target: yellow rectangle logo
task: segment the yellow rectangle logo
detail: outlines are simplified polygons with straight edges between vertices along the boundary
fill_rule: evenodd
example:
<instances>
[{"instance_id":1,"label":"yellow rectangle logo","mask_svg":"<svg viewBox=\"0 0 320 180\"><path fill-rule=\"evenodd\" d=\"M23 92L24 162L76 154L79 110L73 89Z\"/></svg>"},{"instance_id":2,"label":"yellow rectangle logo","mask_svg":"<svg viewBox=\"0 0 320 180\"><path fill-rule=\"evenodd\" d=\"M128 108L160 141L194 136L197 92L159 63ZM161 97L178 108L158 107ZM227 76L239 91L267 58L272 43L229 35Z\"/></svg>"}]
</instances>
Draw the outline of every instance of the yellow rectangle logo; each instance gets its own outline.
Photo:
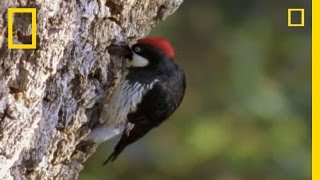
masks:
<instances>
[{"instance_id":1,"label":"yellow rectangle logo","mask_svg":"<svg viewBox=\"0 0 320 180\"><path fill-rule=\"evenodd\" d=\"M8 48L11 49L36 49L36 37L37 29L36 24L37 26L36 19L36 8L8 8ZM31 13L32 17L32 21L31 25L32 29L32 43L30 44L14 44L13 41L13 17L14 13Z\"/></svg>"},{"instance_id":2,"label":"yellow rectangle logo","mask_svg":"<svg viewBox=\"0 0 320 180\"><path fill-rule=\"evenodd\" d=\"M295 8L297 9L288 9L288 26L294 27L303 26L304 26L304 9L299 8L301 9ZM300 12L301 14L301 18L300 23L295 24L293 23L292 22L292 18L291 20L292 14L292 12Z\"/></svg>"}]
</instances>

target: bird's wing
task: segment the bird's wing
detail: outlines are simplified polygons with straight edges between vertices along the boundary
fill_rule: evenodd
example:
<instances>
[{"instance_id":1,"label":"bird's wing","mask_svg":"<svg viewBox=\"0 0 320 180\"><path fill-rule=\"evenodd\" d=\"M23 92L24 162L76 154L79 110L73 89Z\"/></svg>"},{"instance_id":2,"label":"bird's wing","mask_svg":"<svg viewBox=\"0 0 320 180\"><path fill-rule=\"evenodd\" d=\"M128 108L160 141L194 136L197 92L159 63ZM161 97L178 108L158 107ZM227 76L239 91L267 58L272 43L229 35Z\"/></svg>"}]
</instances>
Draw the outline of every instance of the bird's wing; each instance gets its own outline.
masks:
<instances>
[{"instance_id":1,"label":"bird's wing","mask_svg":"<svg viewBox=\"0 0 320 180\"><path fill-rule=\"evenodd\" d=\"M165 92L162 86L156 83L152 89L146 93L142 100L138 105L136 111L129 113L127 117L128 119L125 129L120 140L116 146L113 152L104 163L105 164L110 161L114 161L117 157L124 149L128 145L136 141L142 137L153 128L157 126L171 114L174 110L175 106L171 104L170 98ZM168 112L168 108L170 109Z\"/></svg>"}]
</instances>

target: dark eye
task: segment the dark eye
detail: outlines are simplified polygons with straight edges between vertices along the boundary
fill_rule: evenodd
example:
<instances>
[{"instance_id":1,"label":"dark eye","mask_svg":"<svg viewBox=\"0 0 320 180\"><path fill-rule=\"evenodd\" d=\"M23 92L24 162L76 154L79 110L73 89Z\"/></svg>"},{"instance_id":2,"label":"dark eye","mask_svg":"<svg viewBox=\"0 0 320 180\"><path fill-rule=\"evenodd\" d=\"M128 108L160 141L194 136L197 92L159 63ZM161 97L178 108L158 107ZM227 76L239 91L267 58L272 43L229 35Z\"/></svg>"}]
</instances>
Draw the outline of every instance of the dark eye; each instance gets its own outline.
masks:
<instances>
[{"instance_id":1,"label":"dark eye","mask_svg":"<svg viewBox=\"0 0 320 180\"><path fill-rule=\"evenodd\" d=\"M135 46L134 51L138 53L139 52L141 52L141 48L140 47L136 47Z\"/></svg>"}]
</instances>

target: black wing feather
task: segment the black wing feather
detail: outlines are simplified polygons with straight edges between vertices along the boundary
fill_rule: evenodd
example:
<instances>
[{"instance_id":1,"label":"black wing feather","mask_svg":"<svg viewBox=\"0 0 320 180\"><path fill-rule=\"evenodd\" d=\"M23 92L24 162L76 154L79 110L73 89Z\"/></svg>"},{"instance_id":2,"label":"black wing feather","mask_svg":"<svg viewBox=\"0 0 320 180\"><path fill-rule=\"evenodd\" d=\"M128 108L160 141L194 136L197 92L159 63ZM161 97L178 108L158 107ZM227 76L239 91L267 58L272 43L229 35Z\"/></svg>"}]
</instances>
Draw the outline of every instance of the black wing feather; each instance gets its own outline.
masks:
<instances>
[{"instance_id":1,"label":"black wing feather","mask_svg":"<svg viewBox=\"0 0 320 180\"><path fill-rule=\"evenodd\" d=\"M168 82L163 84L158 83L154 84L153 88L149 91L144 96L142 100L138 105L136 111L129 113L127 117L128 121L124 131L120 140L116 146L113 152L104 163L105 164L116 159L121 152L125 149L125 147L141 138L146 134L152 129L160 124L165 120L177 109L181 102L184 96L186 85L185 76L183 72L176 66L175 66L177 74L170 75L166 78L173 78L173 80L163 79L162 82Z\"/></svg>"},{"instance_id":2,"label":"black wing feather","mask_svg":"<svg viewBox=\"0 0 320 180\"><path fill-rule=\"evenodd\" d=\"M164 106L171 106L169 97L165 93L164 89L159 84L155 84L153 88L143 97L142 101L138 104L137 109L135 112L128 114L127 119L128 117L128 122L120 140L116 146L113 152L104 163L104 165L111 161L114 161L118 156L125 148L128 145L136 141L142 137L146 134L153 128L157 126L169 116L174 110L172 107L172 111L163 111L168 108ZM133 128L131 127L133 124Z\"/></svg>"}]
</instances>

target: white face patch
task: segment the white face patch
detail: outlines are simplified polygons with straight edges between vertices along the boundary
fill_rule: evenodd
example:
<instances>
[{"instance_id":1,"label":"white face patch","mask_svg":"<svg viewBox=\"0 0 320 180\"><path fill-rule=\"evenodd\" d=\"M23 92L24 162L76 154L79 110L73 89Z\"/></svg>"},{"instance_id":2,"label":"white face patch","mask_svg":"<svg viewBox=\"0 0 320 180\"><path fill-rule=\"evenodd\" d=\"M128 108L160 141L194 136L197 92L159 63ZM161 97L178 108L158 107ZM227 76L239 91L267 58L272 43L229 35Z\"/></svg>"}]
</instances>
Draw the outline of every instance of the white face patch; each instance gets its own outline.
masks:
<instances>
[{"instance_id":1,"label":"white face patch","mask_svg":"<svg viewBox=\"0 0 320 180\"><path fill-rule=\"evenodd\" d=\"M137 67L145 67L149 64L149 60L133 52L132 60L129 62L130 66Z\"/></svg>"}]
</instances>

